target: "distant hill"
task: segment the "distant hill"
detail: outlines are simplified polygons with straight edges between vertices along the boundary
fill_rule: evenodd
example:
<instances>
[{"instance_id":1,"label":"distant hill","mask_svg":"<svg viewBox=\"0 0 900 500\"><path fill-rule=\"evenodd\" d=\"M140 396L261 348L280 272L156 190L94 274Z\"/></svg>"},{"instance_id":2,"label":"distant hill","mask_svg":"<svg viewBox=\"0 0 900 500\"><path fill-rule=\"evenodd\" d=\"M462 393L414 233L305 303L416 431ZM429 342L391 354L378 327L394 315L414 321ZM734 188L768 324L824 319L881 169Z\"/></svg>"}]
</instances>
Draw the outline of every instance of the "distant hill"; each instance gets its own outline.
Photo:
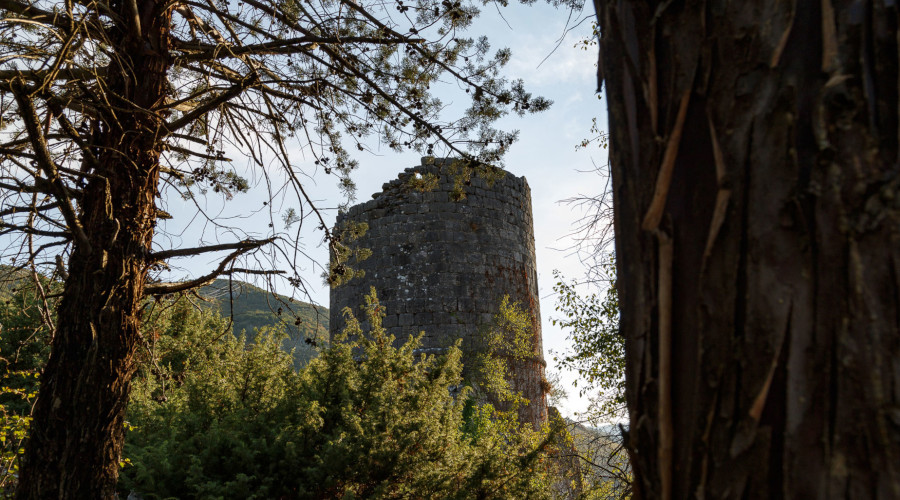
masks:
<instances>
[{"instance_id":1,"label":"distant hill","mask_svg":"<svg viewBox=\"0 0 900 500\"><path fill-rule=\"evenodd\" d=\"M317 349L307 338L320 347L327 345L329 334L329 312L326 308L272 294L258 287L232 279L230 292L228 280L217 280L211 284L197 290L198 294L206 300L205 306L219 311L222 316L228 318L233 316L233 331L237 337L244 331L249 341L253 341L256 329L281 324L289 335L284 344L286 350L295 349L295 366L300 367L317 355ZM30 271L0 264L0 300L21 284L28 287L31 283Z\"/></svg>"},{"instance_id":2,"label":"distant hill","mask_svg":"<svg viewBox=\"0 0 900 500\"><path fill-rule=\"evenodd\" d=\"M21 268L0 264L0 300L6 300L19 289L29 289L34 287L32 272L26 268ZM48 291L48 286L53 285L48 280L42 279L43 286L45 287L45 292Z\"/></svg>"},{"instance_id":3,"label":"distant hill","mask_svg":"<svg viewBox=\"0 0 900 500\"><path fill-rule=\"evenodd\" d=\"M249 341L254 338L255 329L267 326L283 325L289 336L284 345L286 349L295 349L295 365L301 366L317 355L317 350L307 339L314 341L320 347L324 347L329 337L329 309L274 294L252 285L232 279L229 291L229 280L217 280L211 284L197 290L199 295L208 300L211 308L215 308L226 318L233 316L233 330L236 336L245 332Z\"/></svg>"},{"instance_id":4,"label":"distant hill","mask_svg":"<svg viewBox=\"0 0 900 500\"><path fill-rule=\"evenodd\" d=\"M30 270L23 268L19 268L7 265L0 264L0 290L7 291L22 282L30 282L32 276Z\"/></svg>"}]
</instances>

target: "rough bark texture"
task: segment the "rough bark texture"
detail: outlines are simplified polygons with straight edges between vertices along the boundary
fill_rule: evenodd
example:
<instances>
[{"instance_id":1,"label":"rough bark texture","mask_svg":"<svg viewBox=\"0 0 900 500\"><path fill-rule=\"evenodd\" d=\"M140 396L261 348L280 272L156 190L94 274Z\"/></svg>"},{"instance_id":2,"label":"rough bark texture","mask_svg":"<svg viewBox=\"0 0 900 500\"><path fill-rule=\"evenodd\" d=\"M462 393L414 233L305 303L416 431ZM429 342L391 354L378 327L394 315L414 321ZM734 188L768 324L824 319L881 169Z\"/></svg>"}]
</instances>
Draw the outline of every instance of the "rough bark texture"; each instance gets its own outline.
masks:
<instances>
[{"instance_id":1,"label":"rough bark texture","mask_svg":"<svg viewBox=\"0 0 900 500\"><path fill-rule=\"evenodd\" d=\"M670 2L595 0L602 33L600 71L608 92L621 324L626 340L629 437L639 498L900 498L900 174L898 159L898 14L894 1L693 0Z\"/></svg>"},{"instance_id":2,"label":"rough bark texture","mask_svg":"<svg viewBox=\"0 0 900 500\"><path fill-rule=\"evenodd\" d=\"M163 2L148 0L137 2L141 17L142 35L133 27L112 45L120 59L110 63L107 98L116 109L114 118L107 111L94 129L93 143L99 155L100 166L85 188L81 206L81 220L90 245L76 241L69 263L69 273L58 310L58 325L49 361L43 373L16 498L29 499L68 498L114 498L120 457L124 440L124 420L129 383L135 368L134 357L139 338L140 308L156 216L156 202L162 134L160 116L150 111L159 106L165 96L170 16Z\"/></svg>"}]
</instances>

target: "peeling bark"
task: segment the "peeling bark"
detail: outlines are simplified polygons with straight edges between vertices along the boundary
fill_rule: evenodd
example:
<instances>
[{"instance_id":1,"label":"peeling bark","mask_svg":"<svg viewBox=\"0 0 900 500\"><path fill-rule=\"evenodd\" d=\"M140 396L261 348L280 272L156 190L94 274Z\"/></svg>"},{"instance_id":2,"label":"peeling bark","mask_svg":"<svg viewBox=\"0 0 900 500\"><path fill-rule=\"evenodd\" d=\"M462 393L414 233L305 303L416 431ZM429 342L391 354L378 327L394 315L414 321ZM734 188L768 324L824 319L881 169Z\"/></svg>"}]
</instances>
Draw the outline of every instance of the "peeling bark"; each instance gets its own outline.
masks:
<instances>
[{"instance_id":1,"label":"peeling bark","mask_svg":"<svg viewBox=\"0 0 900 500\"><path fill-rule=\"evenodd\" d=\"M900 498L900 283L900 167L898 163L898 9L889 2L778 1L774 0L664 2L596 0L601 33L601 71L608 95L622 335L626 337L627 397L631 422L628 437L639 498ZM671 297L662 297L660 274L668 271L660 246L672 239ZM671 343L671 368L665 371L664 342L668 330ZM669 417L674 434L670 460L664 431ZM670 386L671 415L667 417L660 388ZM671 174L661 209L658 179ZM667 153L678 132L682 135L674 160ZM678 112L688 94L687 111Z\"/></svg>"}]
</instances>

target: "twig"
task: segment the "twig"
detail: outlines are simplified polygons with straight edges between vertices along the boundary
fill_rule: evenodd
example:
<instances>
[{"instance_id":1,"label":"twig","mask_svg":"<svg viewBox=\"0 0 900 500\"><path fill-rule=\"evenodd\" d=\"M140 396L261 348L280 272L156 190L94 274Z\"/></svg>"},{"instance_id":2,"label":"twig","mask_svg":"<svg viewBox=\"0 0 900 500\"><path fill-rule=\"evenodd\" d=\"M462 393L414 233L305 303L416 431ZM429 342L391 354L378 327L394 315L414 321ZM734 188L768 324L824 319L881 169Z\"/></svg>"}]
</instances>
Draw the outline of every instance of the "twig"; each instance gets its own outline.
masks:
<instances>
[{"instance_id":1,"label":"twig","mask_svg":"<svg viewBox=\"0 0 900 500\"><path fill-rule=\"evenodd\" d=\"M36 156L37 163L47 176L51 190L59 202L59 209L78 242L90 253L92 248L68 196L66 187L62 182L45 140L36 111L30 97L26 95L24 87L20 80L13 80L12 85L12 91L19 106L19 110Z\"/></svg>"},{"instance_id":2,"label":"twig","mask_svg":"<svg viewBox=\"0 0 900 500\"><path fill-rule=\"evenodd\" d=\"M165 250L153 253L148 257L152 260L157 261L168 259L174 257L184 257L197 255L203 253L228 250L242 250L244 251L259 247L273 242L276 238L271 238L263 240L254 240L250 239L238 242L200 247Z\"/></svg>"},{"instance_id":3,"label":"twig","mask_svg":"<svg viewBox=\"0 0 900 500\"><path fill-rule=\"evenodd\" d=\"M246 247L237 249L220 262L216 269L205 275L195 279L182 282L170 283L159 283L146 285L144 291L146 295L164 295L179 292L206 285L210 283L220 276L238 272L240 273L264 275L279 274L283 274L283 271L273 270L274 271L255 270L240 268L236 268L226 269L231 262L241 255L257 248L272 240L262 240L257 244Z\"/></svg>"}]
</instances>

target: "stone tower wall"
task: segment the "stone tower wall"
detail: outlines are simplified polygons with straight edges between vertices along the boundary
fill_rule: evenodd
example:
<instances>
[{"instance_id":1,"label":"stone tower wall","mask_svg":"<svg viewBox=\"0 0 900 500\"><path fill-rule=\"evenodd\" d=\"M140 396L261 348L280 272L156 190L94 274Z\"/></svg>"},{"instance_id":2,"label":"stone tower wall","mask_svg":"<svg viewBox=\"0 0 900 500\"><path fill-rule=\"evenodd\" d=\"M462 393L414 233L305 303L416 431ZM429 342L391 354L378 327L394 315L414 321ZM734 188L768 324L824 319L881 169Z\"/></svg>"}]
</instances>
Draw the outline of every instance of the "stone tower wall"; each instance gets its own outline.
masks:
<instances>
[{"instance_id":1,"label":"stone tower wall","mask_svg":"<svg viewBox=\"0 0 900 500\"><path fill-rule=\"evenodd\" d=\"M344 327L341 312L347 305L357 312L364 295L374 286L387 315L382 323L400 342L424 330L423 349L445 348L461 338L476 346L483 326L491 321L505 295L526 309L532 320L534 357L516 361L511 366L511 386L532 403L520 411L520 419L538 425L547 419L543 357L530 190L526 181L508 173L490 187L483 179L473 177L465 188L466 198L452 202L453 177L446 172L452 160L424 158L421 166L408 169L367 202L357 205L338 217L337 225L347 220L368 223L368 232L355 244L372 250L372 256L356 266L366 274L331 290L330 322L333 333ZM430 173L440 174L440 183L435 190L420 192L410 189L406 181L411 175Z\"/></svg>"}]
</instances>

